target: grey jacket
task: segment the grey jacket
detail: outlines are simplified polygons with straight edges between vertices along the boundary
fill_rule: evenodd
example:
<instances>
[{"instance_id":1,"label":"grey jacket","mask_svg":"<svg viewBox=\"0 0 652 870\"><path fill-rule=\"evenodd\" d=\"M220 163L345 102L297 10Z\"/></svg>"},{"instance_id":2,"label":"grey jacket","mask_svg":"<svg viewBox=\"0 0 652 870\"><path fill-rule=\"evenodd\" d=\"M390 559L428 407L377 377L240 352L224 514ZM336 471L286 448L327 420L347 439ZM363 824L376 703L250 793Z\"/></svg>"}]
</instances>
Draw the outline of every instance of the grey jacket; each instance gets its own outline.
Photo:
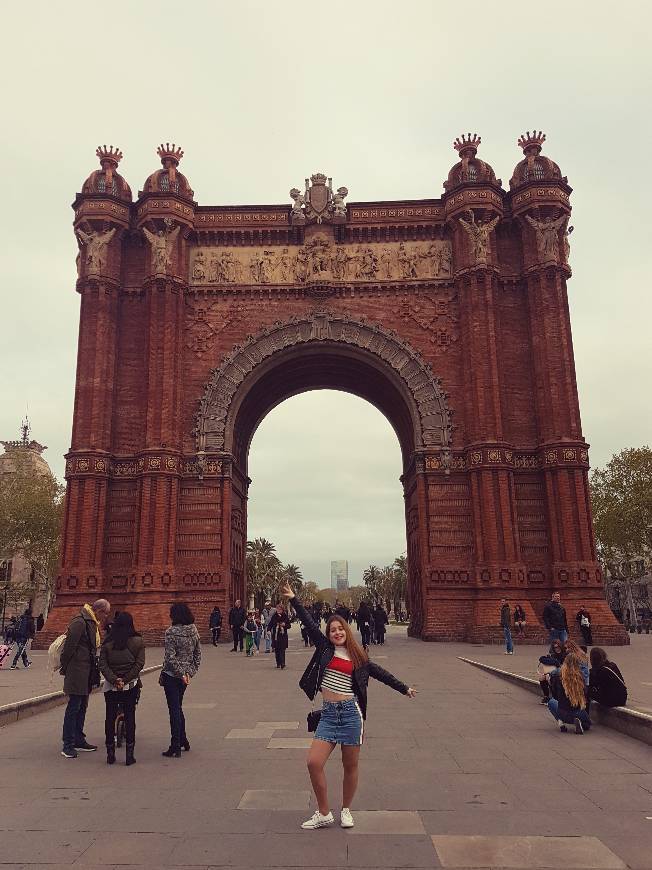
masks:
<instances>
[{"instance_id":1,"label":"grey jacket","mask_svg":"<svg viewBox=\"0 0 652 870\"><path fill-rule=\"evenodd\" d=\"M187 625L172 625L165 631L163 672L180 679L186 674L193 678L199 669L201 659L201 648L199 634L195 624Z\"/></svg>"}]
</instances>

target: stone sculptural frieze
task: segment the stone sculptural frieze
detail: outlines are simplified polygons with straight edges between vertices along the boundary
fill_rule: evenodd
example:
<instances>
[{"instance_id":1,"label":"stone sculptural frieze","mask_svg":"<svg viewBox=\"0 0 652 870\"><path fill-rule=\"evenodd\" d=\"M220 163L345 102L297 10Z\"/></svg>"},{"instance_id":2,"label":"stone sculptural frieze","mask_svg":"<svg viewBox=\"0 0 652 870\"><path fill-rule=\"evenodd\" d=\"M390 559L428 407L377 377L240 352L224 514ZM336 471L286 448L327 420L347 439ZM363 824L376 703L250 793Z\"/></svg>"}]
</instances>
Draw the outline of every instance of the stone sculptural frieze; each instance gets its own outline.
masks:
<instances>
[{"instance_id":1,"label":"stone sculptural frieze","mask_svg":"<svg viewBox=\"0 0 652 870\"><path fill-rule=\"evenodd\" d=\"M397 242L362 244L332 244L327 238L316 236L303 246L245 248L234 246L204 246L195 248L191 257L190 280L193 285L220 284L303 284L313 281L381 281L447 278L451 276L452 260L451 244L447 241Z\"/></svg>"}]
</instances>

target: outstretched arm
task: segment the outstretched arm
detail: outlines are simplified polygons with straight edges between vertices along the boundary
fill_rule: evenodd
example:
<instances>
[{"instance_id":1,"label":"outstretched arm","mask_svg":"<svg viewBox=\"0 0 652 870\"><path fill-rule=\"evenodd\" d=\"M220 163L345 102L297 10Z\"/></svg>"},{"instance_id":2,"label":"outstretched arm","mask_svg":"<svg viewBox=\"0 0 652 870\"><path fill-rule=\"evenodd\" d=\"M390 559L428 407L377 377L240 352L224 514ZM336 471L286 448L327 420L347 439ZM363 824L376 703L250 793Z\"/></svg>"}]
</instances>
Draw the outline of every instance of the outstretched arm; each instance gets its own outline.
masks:
<instances>
[{"instance_id":1,"label":"outstretched arm","mask_svg":"<svg viewBox=\"0 0 652 870\"><path fill-rule=\"evenodd\" d=\"M285 586L281 590L282 594L290 600L296 612L299 619L303 624L310 638L316 646L323 646L329 642L325 635L317 626L309 613L303 606L294 593L290 585L286 582Z\"/></svg>"},{"instance_id":2,"label":"outstretched arm","mask_svg":"<svg viewBox=\"0 0 652 870\"><path fill-rule=\"evenodd\" d=\"M145 227L142 227L142 230L150 244L152 244L156 240L156 236L149 230Z\"/></svg>"},{"instance_id":3,"label":"outstretched arm","mask_svg":"<svg viewBox=\"0 0 652 870\"><path fill-rule=\"evenodd\" d=\"M370 676L401 693L411 698L416 695L416 690L408 686L393 675L374 662L370 660L368 666Z\"/></svg>"}]
</instances>

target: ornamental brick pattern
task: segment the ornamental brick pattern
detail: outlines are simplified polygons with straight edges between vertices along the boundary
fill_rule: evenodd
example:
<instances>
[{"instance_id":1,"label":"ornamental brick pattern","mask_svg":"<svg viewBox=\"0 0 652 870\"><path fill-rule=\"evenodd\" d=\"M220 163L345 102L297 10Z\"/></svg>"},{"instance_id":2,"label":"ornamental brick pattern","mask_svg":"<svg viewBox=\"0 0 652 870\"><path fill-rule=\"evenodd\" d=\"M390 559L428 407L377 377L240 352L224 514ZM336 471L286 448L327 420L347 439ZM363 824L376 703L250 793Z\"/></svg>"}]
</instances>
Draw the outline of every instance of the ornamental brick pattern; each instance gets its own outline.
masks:
<instances>
[{"instance_id":1,"label":"ornamental brick pattern","mask_svg":"<svg viewBox=\"0 0 652 870\"><path fill-rule=\"evenodd\" d=\"M544 638L539 616L553 589L560 589L570 616L582 602L593 613L595 642L628 642L604 601L592 530L588 483L588 448L581 429L567 297L570 188L556 164L540 153L545 136L535 132L518 140L524 151L506 193L490 166L476 157L480 137L463 137L454 143L461 159L450 171L441 199L345 204L347 192L319 173L291 192L292 205L200 207L178 166L183 153L175 145L158 148L163 167L149 176L136 201L117 170L120 150L97 149L102 168L91 174L74 203L81 310L72 444L66 463L67 501L57 600L45 633L54 637L83 602L104 595L117 609L129 608L149 641L160 639L171 601L188 599L203 630L211 608L244 596L249 446L257 426L271 408L291 395L320 386L346 390L375 403L395 427L402 451L412 635L428 640L487 640L499 637L499 598L525 606L530 641Z\"/></svg>"}]
</instances>

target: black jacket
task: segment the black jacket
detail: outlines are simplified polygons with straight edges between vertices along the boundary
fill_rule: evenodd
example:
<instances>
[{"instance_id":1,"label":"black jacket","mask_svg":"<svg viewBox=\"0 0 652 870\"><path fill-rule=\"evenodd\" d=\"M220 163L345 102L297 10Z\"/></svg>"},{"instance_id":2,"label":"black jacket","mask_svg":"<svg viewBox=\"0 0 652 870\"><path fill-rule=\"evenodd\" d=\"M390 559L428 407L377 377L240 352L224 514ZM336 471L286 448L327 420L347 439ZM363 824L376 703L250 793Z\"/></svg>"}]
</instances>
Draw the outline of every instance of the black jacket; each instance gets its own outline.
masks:
<instances>
[{"instance_id":1,"label":"black jacket","mask_svg":"<svg viewBox=\"0 0 652 870\"><path fill-rule=\"evenodd\" d=\"M246 612L243 607L237 608L234 605L229 612L229 626L232 628L242 628L246 620Z\"/></svg>"},{"instance_id":2,"label":"black jacket","mask_svg":"<svg viewBox=\"0 0 652 870\"><path fill-rule=\"evenodd\" d=\"M565 609L557 602L550 601L545 605L543 613L543 619L546 629L563 630L568 631L568 627Z\"/></svg>"},{"instance_id":3,"label":"black jacket","mask_svg":"<svg viewBox=\"0 0 652 870\"><path fill-rule=\"evenodd\" d=\"M500 617L500 623L501 627L511 628L511 613L509 605L506 604L501 606Z\"/></svg>"},{"instance_id":4,"label":"black jacket","mask_svg":"<svg viewBox=\"0 0 652 870\"><path fill-rule=\"evenodd\" d=\"M35 635L35 621L32 615L28 613L24 613L20 618L16 635L19 640L24 640L33 639Z\"/></svg>"},{"instance_id":5,"label":"black jacket","mask_svg":"<svg viewBox=\"0 0 652 870\"><path fill-rule=\"evenodd\" d=\"M627 700L627 690L620 671L614 663L607 661L601 668L591 668L589 678L589 694L592 699L605 706L612 707L625 705Z\"/></svg>"},{"instance_id":6,"label":"black jacket","mask_svg":"<svg viewBox=\"0 0 652 870\"><path fill-rule=\"evenodd\" d=\"M209 628L215 628L221 626L222 622L222 617L221 612L219 608L213 610L210 615L209 624Z\"/></svg>"},{"instance_id":7,"label":"black jacket","mask_svg":"<svg viewBox=\"0 0 652 870\"><path fill-rule=\"evenodd\" d=\"M324 672L334 655L335 647L317 627L311 617L299 600L295 596L292 600L292 605L306 628L316 648L312 658L301 679L299 684L308 697L312 700L321 686ZM367 703L367 687L370 676L378 680L406 696L409 687L374 662L369 661L355 669L352 676L353 690L361 710L363 719L366 719Z\"/></svg>"},{"instance_id":8,"label":"black jacket","mask_svg":"<svg viewBox=\"0 0 652 870\"><path fill-rule=\"evenodd\" d=\"M275 648L283 649L288 647L288 632L291 627L291 622L288 614L284 611L280 616L276 610L272 615L267 629L271 633Z\"/></svg>"},{"instance_id":9,"label":"black jacket","mask_svg":"<svg viewBox=\"0 0 652 870\"><path fill-rule=\"evenodd\" d=\"M550 680L550 688L552 696L558 700L560 717L569 717L577 712L577 708L573 708L565 692L560 674L552 674ZM585 686L584 690L585 696L585 701L588 701L588 687ZM585 704L584 710L587 705Z\"/></svg>"}]
</instances>

